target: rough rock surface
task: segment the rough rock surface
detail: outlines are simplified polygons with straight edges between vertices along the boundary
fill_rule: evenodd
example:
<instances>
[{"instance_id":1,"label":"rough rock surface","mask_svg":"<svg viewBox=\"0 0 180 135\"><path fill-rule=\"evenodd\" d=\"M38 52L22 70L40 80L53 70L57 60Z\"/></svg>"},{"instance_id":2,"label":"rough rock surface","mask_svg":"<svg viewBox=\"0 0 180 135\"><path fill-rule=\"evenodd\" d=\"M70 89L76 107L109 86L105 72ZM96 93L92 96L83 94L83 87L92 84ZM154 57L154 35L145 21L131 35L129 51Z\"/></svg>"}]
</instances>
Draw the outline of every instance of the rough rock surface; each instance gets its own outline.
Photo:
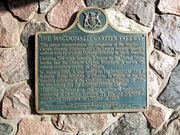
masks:
<instances>
[{"instance_id":1,"label":"rough rock surface","mask_svg":"<svg viewBox=\"0 0 180 135\"><path fill-rule=\"evenodd\" d=\"M28 65L27 60L27 56L26 49L25 49L22 47L17 47L19 48L8 49L4 49L0 50L0 75L5 82L9 83L13 83L21 81L26 80L29 78Z\"/></svg>"},{"instance_id":2,"label":"rough rock surface","mask_svg":"<svg viewBox=\"0 0 180 135\"><path fill-rule=\"evenodd\" d=\"M173 14L180 15L180 1L178 0L160 0L160 2L158 6L158 9L163 13L168 13Z\"/></svg>"},{"instance_id":3,"label":"rough rock surface","mask_svg":"<svg viewBox=\"0 0 180 135\"><path fill-rule=\"evenodd\" d=\"M157 132L153 134L155 135L179 135L180 133L180 127L179 129L180 125L180 109L179 111L175 111L168 121L165 123L162 129L163 130L161 130Z\"/></svg>"},{"instance_id":4,"label":"rough rock surface","mask_svg":"<svg viewBox=\"0 0 180 135\"><path fill-rule=\"evenodd\" d=\"M179 55L180 51L180 17L172 15L156 15L156 18L154 24L154 31L153 29L154 40L155 48L156 48L171 56L175 56L178 52Z\"/></svg>"},{"instance_id":5,"label":"rough rock surface","mask_svg":"<svg viewBox=\"0 0 180 135\"><path fill-rule=\"evenodd\" d=\"M148 110L144 113L149 122L153 128L158 128L165 120L165 115L163 111L160 107L152 105L150 105Z\"/></svg>"},{"instance_id":6,"label":"rough rock surface","mask_svg":"<svg viewBox=\"0 0 180 135\"><path fill-rule=\"evenodd\" d=\"M15 16L22 20L26 21L30 19L32 14L32 13L36 11L38 6L37 0L7 0L8 6L14 16Z\"/></svg>"},{"instance_id":7,"label":"rough rock surface","mask_svg":"<svg viewBox=\"0 0 180 135\"><path fill-rule=\"evenodd\" d=\"M29 76L30 74L29 78L32 79L34 78L34 68L31 68L35 66L34 60L35 58L34 59L35 53L34 55L35 51L35 34L36 32L45 31L51 31L51 30L47 23L43 21L44 22L40 21L36 22L34 21L32 21L30 22L25 25L24 29L21 34L21 41L24 47L27 48L27 53L29 57L28 56L28 60Z\"/></svg>"},{"instance_id":8,"label":"rough rock surface","mask_svg":"<svg viewBox=\"0 0 180 135\"><path fill-rule=\"evenodd\" d=\"M13 129L14 128L10 125L5 123L0 123L0 135L10 135L12 133Z\"/></svg>"},{"instance_id":9,"label":"rough rock surface","mask_svg":"<svg viewBox=\"0 0 180 135\"><path fill-rule=\"evenodd\" d=\"M147 42L148 41L147 43L148 47L148 57L150 57L150 56L154 50L153 36L151 31L150 33L149 31L148 36Z\"/></svg>"},{"instance_id":10,"label":"rough rock surface","mask_svg":"<svg viewBox=\"0 0 180 135\"><path fill-rule=\"evenodd\" d=\"M154 0L129 0L127 4L124 6L123 10L121 9L124 14L128 17L145 26L151 26L154 19L155 6L154 5Z\"/></svg>"},{"instance_id":11,"label":"rough rock surface","mask_svg":"<svg viewBox=\"0 0 180 135\"><path fill-rule=\"evenodd\" d=\"M71 132L75 134L77 134L79 132L85 133L86 134L90 132L95 133L105 126L107 124L108 120L108 115L106 114L74 114L70 115L56 115L52 117L52 121L55 126L60 130L64 132Z\"/></svg>"},{"instance_id":12,"label":"rough rock surface","mask_svg":"<svg viewBox=\"0 0 180 135\"><path fill-rule=\"evenodd\" d=\"M20 37L19 30L19 26L17 20L14 18L13 17L9 12L1 11L0 12L0 47L12 47L18 45Z\"/></svg>"},{"instance_id":13,"label":"rough rock surface","mask_svg":"<svg viewBox=\"0 0 180 135\"><path fill-rule=\"evenodd\" d=\"M169 83L165 89L162 93L158 98L158 101L164 105L170 108L174 108L180 106L180 78L179 80L180 76L180 63L172 72L169 82Z\"/></svg>"},{"instance_id":14,"label":"rough rock surface","mask_svg":"<svg viewBox=\"0 0 180 135\"><path fill-rule=\"evenodd\" d=\"M56 135L56 132L54 127L49 122L45 121L32 120L28 119L22 119L19 123L18 131L16 135Z\"/></svg>"},{"instance_id":15,"label":"rough rock surface","mask_svg":"<svg viewBox=\"0 0 180 135\"><path fill-rule=\"evenodd\" d=\"M118 124L118 128L116 123L115 129L113 128L112 127L113 131L110 131L109 129L106 130L109 130L109 134L110 135L150 135L149 129L147 127L147 122L145 117L140 113L131 113L124 115L124 117L120 118ZM105 131L103 135L108 135L106 131Z\"/></svg>"},{"instance_id":16,"label":"rough rock surface","mask_svg":"<svg viewBox=\"0 0 180 135\"><path fill-rule=\"evenodd\" d=\"M77 12L80 8L85 7L83 0L66 0L62 1L59 1L50 11L47 16L47 19L50 25L52 25L54 27L61 28L65 28L69 26L74 20L72 20L73 15ZM70 5L72 6L69 6Z\"/></svg>"},{"instance_id":17,"label":"rough rock surface","mask_svg":"<svg viewBox=\"0 0 180 135\"><path fill-rule=\"evenodd\" d=\"M157 97L161 91L161 88L160 90L162 83L162 79L151 69L149 69L149 85L148 83L149 89L149 96L154 98L158 98Z\"/></svg>"},{"instance_id":18,"label":"rough rock surface","mask_svg":"<svg viewBox=\"0 0 180 135\"><path fill-rule=\"evenodd\" d=\"M38 0L39 2L39 12L42 13L47 13L50 9L50 7L51 9L54 4L55 3L59 0Z\"/></svg>"},{"instance_id":19,"label":"rough rock surface","mask_svg":"<svg viewBox=\"0 0 180 135\"><path fill-rule=\"evenodd\" d=\"M117 127L118 129L119 123L118 121L117 121L115 122L102 133L102 135L112 135L112 133Z\"/></svg>"},{"instance_id":20,"label":"rough rock surface","mask_svg":"<svg viewBox=\"0 0 180 135\"><path fill-rule=\"evenodd\" d=\"M31 46L34 46L34 44L32 44L30 40L34 40L33 41L36 39L32 39L30 38L34 37L36 32L45 31L51 30L50 29L47 24L46 22L36 22L32 21L28 23L27 23L24 28L24 29L21 34L21 41L24 46L24 47L28 48L29 43Z\"/></svg>"},{"instance_id":21,"label":"rough rock surface","mask_svg":"<svg viewBox=\"0 0 180 135\"><path fill-rule=\"evenodd\" d=\"M129 0L117 0L117 4L116 2L115 6L112 7L115 8L118 10L123 11L128 3Z\"/></svg>"},{"instance_id":22,"label":"rough rock surface","mask_svg":"<svg viewBox=\"0 0 180 135\"><path fill-rule=\"evenodd\" d=\"M180 67L178 66L172 73L170 78L170 74L180 57L180 29L179 0L0 0L0 135L151 135L180 135L180 114L178 109L180 108L180 74ZM74 21L74 17L81 7L85 7L87 1L91 2L95 5L105 8L104 10L107 14L112 27L122 32L142 32L147 33L148 37L147 42L148 55L150 68L148 70L149 74L148 87L150 97L148 101L150 106L147 111L136 113L114 113L86 114L62 114L52 115L46 114L40 115L35 112L34 97L34 83L35 33L41 31L50 31L59 32L63 29L68 28ZM38 14L36 8L39 7ZM91 36L95 34L86 34ZM116 1L117 3L111 6ZM2 2L6 5L1 5ZM175 110L177 111L172 115ZM155 15L156 19L154 23ZM167 84L169 78L169 84ZM156 6L156 15L155 13Z\"/></svg>"},{"instance_id":23,"label":"rough rock surface","mask_svg":"<svg viewBox=\"0 0 180 135\"><path fill-rule=\"evenodd\" d=\"M1 79L0 80L0 101L1 101L4 95L5 91L5 86Z\"/></svg>"},{"instance_id":24,"label":"rough rock surface","mask_svg":"<svg viewBox=\"0 0 180 135\"><path fill-rule=\"evenodd\" d=\"M88 6L97 6L101 8L109 8L114 5L117 1L118 0L86 0L87 7Z\"/></svg>"},{"instance_id":25,"label":"rough rock surface","mask_svg":"<svg viewBox=\"0 0 180 135\"><path fill-rule=\"evenodd\" d=\"M177 64L176 59L163 53L159 51L154 51L151 55L149 60L151 65L158 73L162 78L164 78L168 77L168 76L172 70L176 65Z\"/></svg>"},{"instance_id":26,"label":"rough rock surface","mask_svg":"<svg viewBox=\"0 0 180 135\"><path fill-rule=\"evenodd\" d=\"M32 93L32 91L27 83L22 83L12 86L12 88L8 91L7 91L3 99L2 104L2 113L3 117L8 118L14 118L19 117L25 115L29 115L33 111L34 105L34 97Z\"/></svg>"},{"instance_id":27,"label":"rough rock surface","mask_svg":"<svg viewBox=\"0 0 180 135\"><path fill-rule=\"evenodd\" d=\"M106 9L105 11L107 15L111 25L116 29L120 30L121 31L128 31L133 32L131 31L140 32L145 32L147 33L151 31L152 27L146 27L141 25L137 23L133 20L128 18L117 9L115 8L109 8L111 9Z\"/></svg>"}]
</instances>

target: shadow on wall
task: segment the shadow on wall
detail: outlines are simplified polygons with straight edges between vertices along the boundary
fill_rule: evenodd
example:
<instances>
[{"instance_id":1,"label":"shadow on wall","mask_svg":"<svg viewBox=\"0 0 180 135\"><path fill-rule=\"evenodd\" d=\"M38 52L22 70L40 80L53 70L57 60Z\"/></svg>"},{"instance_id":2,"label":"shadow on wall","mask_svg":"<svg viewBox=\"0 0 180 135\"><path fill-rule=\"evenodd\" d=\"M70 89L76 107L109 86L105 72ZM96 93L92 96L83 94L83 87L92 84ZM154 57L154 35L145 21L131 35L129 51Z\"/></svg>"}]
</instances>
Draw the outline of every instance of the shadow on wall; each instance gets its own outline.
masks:
<instances>
[{"instance_id":1,"label":"shadow on wall","mask_svg":"<svg viewBox=\"0 0 180 135\"><path fill-rule=\"evenodd\" d=\"M14 9L23 7L34 3L39 3L41 1L46 1L44 0L0 0L0 11L11 11L8 9Z\"/></svg>"},{"instance_id":2,"label":"shadow on wall","mask_svg":"<svg viewBox=\"0 0 180 135\"><path fill-rule=\"evenodd\" d=\"M28 80L27 82L32 91L32 93L29 99L30 106L31 110L31 114L36 114L35 107L35 86L33 81L32 80Z\"/></svg>"},{"instance_id":3,"label":"shadow on wall","mask_svg":"<svg viewBox=\"0 0 180 135\"><path fill-rule=\"evenodd\" d=\"M14 8L18 8L29 5L30 4L36 3L40 1L45 1L43 0L1 0L0 3L1 4L3 4L7 7Z\"/></svg>"},{"instance_id":4,"label":"shadow on wall","mask_svg":"<svg viewBox=\"0 0 180 135\"><path fill-rule=\"evenodd\" d=\"M35 36L33 35L29 37L28 42L27 52L28 60L28 69L30 76L30 80L31 78L34 82L35 78L34 76L35 74L35 60L34 62L35 58Z\"/></svg>"},{"instance_id":5,"label":"shadow on wall","mask_svg":"<svg viewBox=\"0 0 180 135\"><path fill-rule=\"evenodd\" d=\"M0 14L1 16L1 12L11 12L13 16L13 13L11 11L12 9L16 9L27 6L32 4L37 3L40 1L45 1L43 0L0 0ZM35 49L35 37L34 35L32 36L28 39L28 46L24 46L27 48L28 60L28 67L30 75L30 79L33 79L34 81L34 65L35 67L34 61L35 55L34 57L35 53L34 55ZM15 19L16 17L19 21L23 21L21 19L15 16ZM23 13L23 10L22 11Z\"/></svg>"}]
</instances>

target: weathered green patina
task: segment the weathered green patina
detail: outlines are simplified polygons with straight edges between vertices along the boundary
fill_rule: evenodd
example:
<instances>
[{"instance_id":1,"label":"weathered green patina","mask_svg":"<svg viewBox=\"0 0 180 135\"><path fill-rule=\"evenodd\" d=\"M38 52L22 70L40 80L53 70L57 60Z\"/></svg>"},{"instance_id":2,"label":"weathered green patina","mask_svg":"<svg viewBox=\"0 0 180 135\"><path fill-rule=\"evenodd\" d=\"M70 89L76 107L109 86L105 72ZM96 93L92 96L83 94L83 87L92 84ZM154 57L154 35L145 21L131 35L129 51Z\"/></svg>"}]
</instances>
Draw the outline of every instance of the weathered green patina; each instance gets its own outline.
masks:
<instances>
[{"instance_id":1,"label":"weathered green patina","mask_svg":"<svg viewBox=\"0 0 180 135\"><path fill-rule=\"evenodd\" d=\"M148 66L147 59L147 36L143 33L131 33L119 32L110 25L106 16L102 9L93 7L83 9L79 12L73 25L69 28L61 32L40 32L36 34L36 67L35 65L36 73L36 110L40 113L83 113L106 112L129 112L143 110L147 108L147 70Z\"/></svg>"}]
</instances>

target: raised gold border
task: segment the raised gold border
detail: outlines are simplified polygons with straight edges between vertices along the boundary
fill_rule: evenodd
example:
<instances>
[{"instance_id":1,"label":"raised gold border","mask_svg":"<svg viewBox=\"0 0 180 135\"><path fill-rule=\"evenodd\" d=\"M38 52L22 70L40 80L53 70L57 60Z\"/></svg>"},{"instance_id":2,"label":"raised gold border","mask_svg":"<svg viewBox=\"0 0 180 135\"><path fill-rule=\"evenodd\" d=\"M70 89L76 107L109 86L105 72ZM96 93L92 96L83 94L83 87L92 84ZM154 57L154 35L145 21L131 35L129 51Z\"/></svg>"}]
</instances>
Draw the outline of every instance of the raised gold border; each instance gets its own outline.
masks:
<instances>
[{"instance_id":1,"label":"raised gold border","mask_svg":"<svg viewBox=\"0 0 180 135\"><path fill-rule=\"evenodd\" d=\"M69 113L73 114L80 113L80 114L87 113L111 113L128 112L139 112L146 111L149 107L149 91L148 87L149 81L149 50L148 45L149 47L148 37L148 33L144 33L132 31L133 32L125 31L121 31L115 28L110 22L106 14L103 9L99 8L95 6L91 6L93 7L89 7L83 8L79 11L73 24L68 28L64 30L56 32L36 32L35 37L35 109L37 113L41 114L45 114L60 113L60 114L65 113ZM107 27L108 25L114 30L118 32L125 33L135 33L142 34L146 35L146 48L145 46L146 50L146 72L147 72L146 76L147 84L146 89L147 97L146 104L147 102L146 108L142 109L131 109L113 110L81 110L63 111L39 111L38 108L38 71L38 35L41 34L50 34L63 33L67 32L73 28L77 23L78 28L82 31L88 33L98 33L104 31ZM79 25L78 21L81 13L85 10L87 10L88 9L95 9L99 10L103 12L105 16L107 21L105 25L102 29L95 31L89 31L84 29Z\"/></svg>"},{"instance_id":2,"label":"raised gold border","mask_svg":"<svg viewBox=\"0 0 180 135\"><path fill-rule=\"evenodd\" d=\"M107 16L103 10L103 9L96 7L91 8L93 7L91 7L87 7L89 8L84 8L78 12L78 13L76 17L77 25L80 30L86 33L99 33L105 30L107 27L109 23L109 20ZM80 25L79 20L81 14L84 10L91 9L95 9L95 8L102 12L104 14L106 21L104 26L102 26L104 27L98 30L96 30L90 31L85 29Z\"/></svg>"}]
</instances>

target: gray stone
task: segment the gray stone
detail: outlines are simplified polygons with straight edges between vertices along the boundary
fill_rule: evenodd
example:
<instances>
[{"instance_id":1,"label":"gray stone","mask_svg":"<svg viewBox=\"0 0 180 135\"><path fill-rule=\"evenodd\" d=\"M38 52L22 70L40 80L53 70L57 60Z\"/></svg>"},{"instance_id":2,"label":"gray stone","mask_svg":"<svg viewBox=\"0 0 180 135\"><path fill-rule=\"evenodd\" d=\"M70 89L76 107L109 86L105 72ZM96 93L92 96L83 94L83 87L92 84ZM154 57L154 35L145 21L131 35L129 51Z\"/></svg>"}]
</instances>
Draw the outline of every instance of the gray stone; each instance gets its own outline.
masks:
<instances>
[{"instance_id":1,"label":"gray stone","mask_svg":"<svg viewBox=\"0 0 180 135\"><path fill-rule=\"evenodd\" d=\"M155 19L153 32L154 40L154 44L156 49L158 49L171 56L175 56L175 55L180 53L180 21L180 17L172 15L156 15L156 19Z\"/></svg>"},{"instance_id":2,"label":"gray stone","mask_svg":"<svg viewBox=\"0 0 180 135\"><path fill-rule=\"evenodd\" d=\"M55 3L59 0L39 0L39 13L46 13L51 9L54 4Z\"/></svg>"},{"instance_id":3,"label":"gray stone","mask_svg":"<svg viewBox=\"0 0 180 135\"><path fill-rule=\"evenodd\" d=\"M35 45L35 34L36 32L45 31L50 31L50 28L46 22L42 22L40 21L38 22L32 21L26 24L24 29L21 34L21 41L24 47L29 49L27 49L28 61L28 66L30 77L30 79L33 79L34 77L34 68L31 68L35 66L34 63L34 59L35 53L34 55Z\"/></svg>"},{"instance_id":4,"label":"gray stone","mask_svg":"<svg viewBox=\"0 0 180 135\"><path fill-rule=\"evenodd\" d=\"M117 0L117 4L116 2L115 6L112 7L122 11L123 9L124 11L124 9L127 4L129 0Z\"/></svg>"},{"instance_id":5,"label":"gray stone","mask_svg":"<svg viewBox=\"0 0 180 135\"><path fill-rule=\"evenodd\" d=\"M123 13L128 17L141 24L145 26L151 26L154 19L155 8L154 4L154 0L129 0L127 4L126 5L122 10Z\"/></svg>"},{"instance_id":6,"label":"gray stone","mask_svg":"<svg viewBox=\"0 0 180 135\"><path fill-rule=\"evenodd\" d=\"M146 118L142 115L144 114L138 113L130 113L125 115L123 115L125 116L119 119L118 128L116 123L115 126L114 124L115 128L113 126L112 130L114 131L110 131L111 130L107 129L104 133L103 135L146 135L150 135L150 132L148 128L147 127L147 123ZM108 130L109 130L108 132L105 132ZM109 134L108 133L109 132Z\"/></svg>"},{"instance_id":7,"label":"gray stone","mask_svg":"<svg viewBox=\"0 0 180 135\"><path fill-rule=\"evenodd\" d=\"M152 29L154 27L150 26L152 27L146 27L138 23L137 23L133 20L129 18L127 18L120 10L119 11L117 6L117 5L113 7L115 8L110 8L105 10L106 13L108 17L109 21L111 25L112 26L118 30L121 31L126 31L126 32L128 31L133 32L131 31L142 32L149 33ZM149 49L153 47L150 46L155 46L150 42L153 42L149 40ZM149 36L151 37L150 33Z\"/></svg>"},{"instance_id":8,"label":"gray stone","mask_svg":"<svg viewBox=\"0 0 180 135\"><path fill-rule=\"evenodd\" d=\"M50 30L50 29L47 24L48 23L42 22L36 22L32 21L27 24L26 25L24 29L21 34L21 41L24 46L24 47L28 48L29 42L31 46L35 46L32 44L36 43L35 42L34 43L35 39L34 37L36 32L42 31L46 31Z\"/></svg>"},{"instance_id":9,"label":"gray stone","mask_svg":"<svg viewBox=\"0 0 180 135\"><path fill-rule=\"evenodd\" d=\"M170 108L174 108L179 106L180 104L180 78L179 80L180 76L180 63L172 72L169 82L169 83L160 96L158 97L158 101L164 105Z\"/></svg>"},{"instance_id":10,"label":"gray stone","mask_svg":"<svg viewBox=\"0 0 180 135\"><path fill-rule=\"evenodd\" d=\"M104 135L111 135L113 131L117 128L118 128L119 124L117 120L116 122L115 122L101 134Z\"/></svg>"},{"instance_id":11,"label":"gray stone","mask_svg":"<svg viewBox=\"0 0 180 135\"><path fill-rule=\"evenodd\" d=\"M86 0L86 5L89 6L97 6L101 8L109 8L114 5L117 1L118 0Z\"/></svg>"},{"instance_id":12,"label":"gray stone","mask_svg":"<svg viewBox=\"0 0 180 135\"><path fill-rule=\"evenodd\" d=\"M13 129L14 128L10 125L5 123L0 123L0 135L10 135L12 133Z\"/></svg>"}]
</instances>

